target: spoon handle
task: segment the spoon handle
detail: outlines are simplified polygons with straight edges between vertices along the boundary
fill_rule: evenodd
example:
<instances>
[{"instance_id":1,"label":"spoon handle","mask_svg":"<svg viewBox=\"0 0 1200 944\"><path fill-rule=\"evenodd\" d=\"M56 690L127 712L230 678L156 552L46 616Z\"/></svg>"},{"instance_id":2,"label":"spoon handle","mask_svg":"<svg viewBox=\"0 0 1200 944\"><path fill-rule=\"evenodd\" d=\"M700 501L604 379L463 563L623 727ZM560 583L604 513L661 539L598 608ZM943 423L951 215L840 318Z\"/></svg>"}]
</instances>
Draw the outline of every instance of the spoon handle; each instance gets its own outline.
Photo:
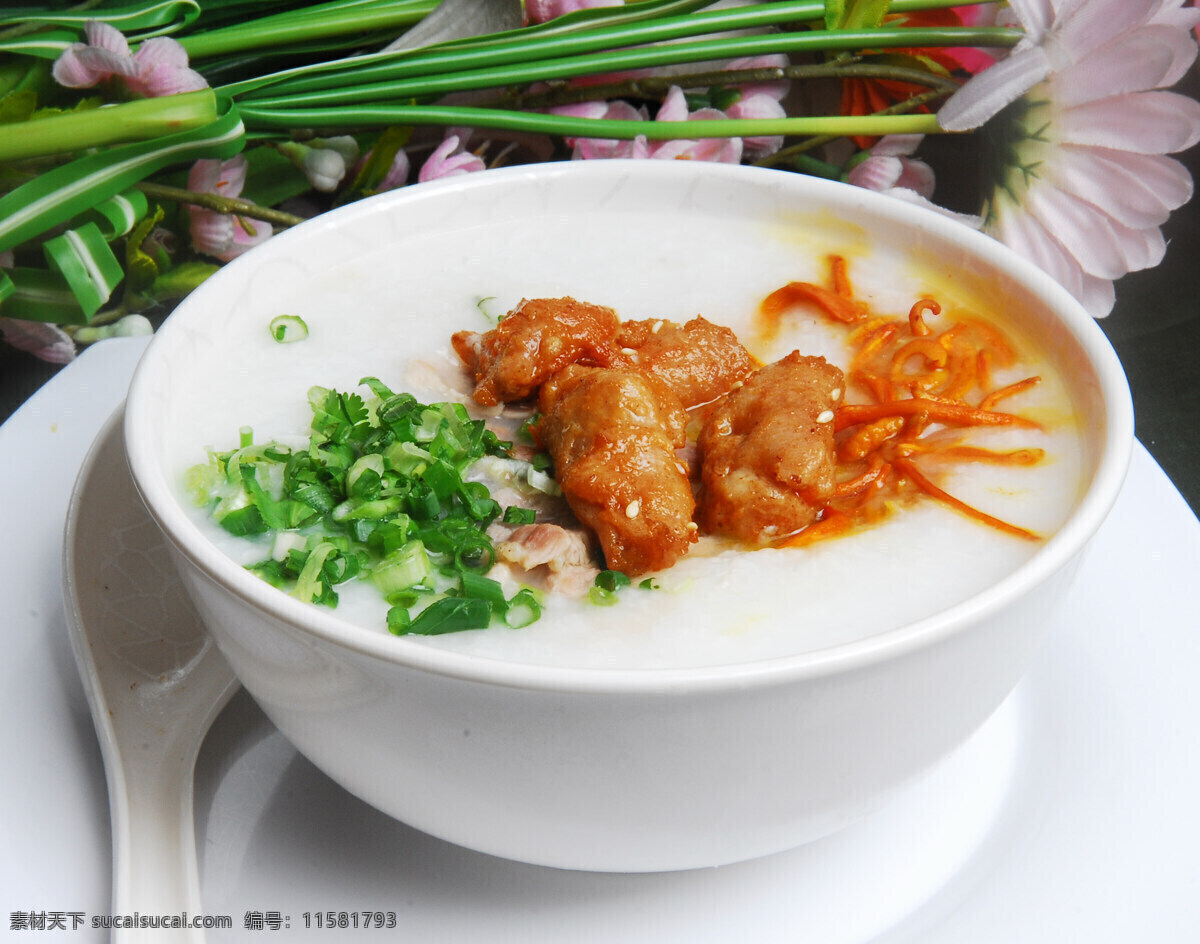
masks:
<instances>
[{"instance_id":1,"label":"spoon handle","mask_svg":"<svg viewBox=\"0 0 1200 944\"><path fill-rule=\"evenodd\" d=\"M204 944L204 929L190 926L200 915L201 901L193 816L193 774L196 755L164 758L158 750L148 750L155 757L127 758L116 773L125 779L125 790L110 790L110 796L121 798L110 803L113 832L113 914L133 919L134 926L112 930L112 944L139 944L164 940L163 927L170 928L169 939L180 944Z\"/></svg>"}]
</instances>

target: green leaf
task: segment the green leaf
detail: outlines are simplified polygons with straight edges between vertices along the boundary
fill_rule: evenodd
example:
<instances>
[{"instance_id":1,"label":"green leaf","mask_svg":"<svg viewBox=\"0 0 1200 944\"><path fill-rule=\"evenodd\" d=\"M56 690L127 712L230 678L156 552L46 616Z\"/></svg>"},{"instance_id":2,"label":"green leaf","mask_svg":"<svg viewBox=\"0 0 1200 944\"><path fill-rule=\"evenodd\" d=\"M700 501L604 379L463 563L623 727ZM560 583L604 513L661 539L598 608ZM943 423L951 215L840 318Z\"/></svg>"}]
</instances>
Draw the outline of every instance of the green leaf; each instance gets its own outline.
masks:
<instances>
[{"instance_id":1,"label":"green leaf","mask_svg":"<svg viewBox=\"0 0 1200 944\"><path fill-rule=\"evenodd\" d=\"M57 59L65 49L80 39L79 34L71 30L61 29L48 29L0 39L0 53L9 53L36 57L47 60Z\"/></svg>"},{"instance_id":2,"label":"green leaf","mask_svg":"<svg viewBox=\"0 0 1200 944\"><path fill-rule=\"evenodd\" d=\"M0 100L0 124L8 124L23 121L30 119L36 110L37 102L37 94L31 90L26 89L11 91Z\"/></svg>"},{"instance_id":3,"label":"green leaf","mask_svg":"<svg viewBox=\"0 0 1200 944\"><path fill-rule=\"evenodd\" d=\"M69 153L91 147L157 139L174 132L205 126L218 118L218 104L211 90L203 90L154 98L141 99L101 108L77 108L61 112L46 110L36 115L37 120L0 140L0 160L16 160Z\"/></svg>"},{"instance_id":4,"label":"green leaf","mask_svg":"<svg viewBox=\"0 0 1200 944\"><path fill-rule=\"evenodd\" d=\"M183 298L219 269L218 265L195 261L184 263L158 275L144 293L149 298L161 302Z\"/></svg>"},{"instance_id":5,"label":"green leaf","mask_svg":"<svg viewBox=\"0 0 1200 944\"><path fill-rule=\"evenodd\" d=\"M890 0L825 0L825 21L826 29L873 29L880 25L888 10Z\"/></svg>"},{"instance_id":6,"label":"green leaf","mask_svg":"<svg viewBox=\"0 0 1200 944\"><path fill-rule=\"evenodd\" d=\"M0 252L13 247L68 221L81 212L167 166L201 158L228 158L239 152L244 144L244 128L237 110L226 100L217 100L218 118L208 124L146 142L106 149L48 171L0 198Z\"/></svg>"},{"instance_id":7,"label":"green leaf","mask_svg":"<svg viewBox=\"0 0 1200 944\"><path fill-rule=\"evenodd\" d=\"M28 8L13 14L0 17L0 27L19 26L59 27L64 29L37 32L23 37L0 41L0 50L28 52L29 47L20 48L22 41L40 40L43 44L49 41L47 37L69 36L67 43L77 41L88 20L99 19L122 31L132 42L177 31L195 21L202 11L198 0L148 0L144 2L120 6L107 6L102 10L90 9L91 4L83 4L79 13L69 10L42 12L34 12Z\"/></svg>"},{"instance_id":8,"label":"green leaf","mask_svg":"<svg viewBox=\"0 0 1200 944\"><path fill-rule=\"evenodd\" d=\"M124 275L123 269L110 248L102 232L95 223L86 223L76 229L71 229L47 241L42 247L50 267L61 274L78 300L85 317L90 319L108 300Z\"/></svg>"},{"instance_id":9,"label":"green leaf","mask_svg":"<svg viewBox=\"0 0 1200 944\"><path fill-rule=\"evenodd\" d=\"M43 87L49 75L49 65L43 61L17 57L0 58L0 97L12 92L26 90L37 92L39 88Z\"/></svg>"},{"instance_id":10,"label":"green leaf","mask_svg":"<svg viewBox=\"0 0 1200 944\"><path fill-rule=\"evenodd\" d=\"M144 251L143 244L153 230L162 220L165 214L161 206L156 206L153 214L142 218L133 229L126 243L126 255L127 289L136 292L142 292L152 285L160 273L160 262Z\"/></svg>"},{"instance_id":11,"label":"green leaf","mask_svg":"<svg viewBox=\"0 0 1200 944\"><path fill-rule=\"evenodd\" d=\"M100 230L106 240L110 242L129 233L148 210L148 203L145 195L135 188L130 188L99 202L82 216L81 222L94 223Z\"/></svg>"},{"instance_id":12,"label":"green leaf","mask_svg":"<svg viewBox=\"0 0 1200 944\"><path fill-rule=\"evenodd\" d=\"M7 270L6 277L11 285L8 296L0 304L0 315L10 318L62 325L67 324L85 325L88 320L71 288L60 274L48 270L22 267Z\"/></svg>"},{"instance_id":13,"label":"green leaf","mask_svg":"<svg viewBox=\"0 0 1200 944\"><path fill-rule=\"evenodd\" d=\"M290 10L215 29L194 32L180 40L191 60L303 43L340 35L358 35L375 30L386 30L393 34L418 22L436 5L432 0L413 0L409 2L366 2L348 3L342 1L316 4L299 11Z\"/></svg>"},{"instance_id":14,"label":"green leaf","mask_svg":"<svg viewBox=\"0 0 1200 944\"><path fill-rule=\"evenodd\" d=\"M344 204L375 193L386 176L400 150L408 143L413 130L412 126L393 126L385 129L379 136L353 181L338 197L337 204Z\"/></svg>"},{"instance_id":15,"label":"green leaf","mask_svg":"<svg viewBox=\"0 0 1200 944\"><path fill-rule=\"evenodd\" d=\"M247 161L247 175L241 196L263 207L274 207L286 200L309 192L313 187L303 172L286 157L272 147L249 148L244 155Z\"/></svg>"}]
</instances>

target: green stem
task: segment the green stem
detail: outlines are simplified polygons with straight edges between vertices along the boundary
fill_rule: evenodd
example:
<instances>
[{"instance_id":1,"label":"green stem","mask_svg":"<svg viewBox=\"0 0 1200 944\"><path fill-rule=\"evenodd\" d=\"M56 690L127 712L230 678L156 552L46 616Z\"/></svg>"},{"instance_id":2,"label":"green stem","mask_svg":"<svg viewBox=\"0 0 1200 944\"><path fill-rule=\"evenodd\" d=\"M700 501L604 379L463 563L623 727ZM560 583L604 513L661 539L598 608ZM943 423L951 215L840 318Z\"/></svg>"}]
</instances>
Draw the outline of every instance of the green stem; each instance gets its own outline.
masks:
<instances>
[{"instance_id":1,"label":"green stem","mask_svg":"<svg viewBox=\"0 0 1200 944\"><path fill-rule=\"evenodd\" d=\"M265 17L242 24L183 37L179 40L192 60L265 48L387 29L402 30L419 21L437 5L437 0L400 0L396 2L379 2L372 1L355 3L331 3Z\"/></svg>"},{"instance_id":2,"label":"green stem","mask_svg":"<svg viewBox=\"0 0 1200 944\"><path fill-rule=\"evenodd\" d=\"M853 62L847 63L822 63L810 65L736 70L715 70L658 77L652 76L599 85L569 86L540 93L512 95L497 100L496 104L516 109L536 110L588 101L627 98L659 99L673 85L685 89L717 86L726 87L794 79L839 78L863 78L886 79L933 87L949 95L960 87L957 82L924 70L894 66Z\"/></svg>"},{"instance_id":3,"label":"green stem","mask_svg":"<svg viewBox=\"0 0 1200 944\"><path fill-rule=\"evenodd\" d=\"M54 116L7 126L7 130L0 138L0 163L115 144L148 140L211 123L217 116L216 97L211 89L137 101Z\"/></svg>"},{"instance_id":4,"label":"green stem","mask_svg":"<svg viewBox=\"0 0 1200 944\"><path fill-rule=\"evenodd\" d=\"M842 169L834 164L814 158L805 153L800 153L793 156L791 163L796 170L811 176L817 176L835 180L841 179Z\"/></svg>"},{"instance_id":5,"label":"green stem","mask_svg":"<svg viewBox=\"0 0 1200 944\"><path fill-rule=\"evenodd\" d=\"M304 222L304 218L268 207L264 207L245 200L210 193L196 192L170 186L143 181L136 186L149 197L157 199L198 206L225 214L255 219L283 226L293 226Z\"/></svg>"},{"instance_id":6,"label":"green stem","mask_svg":"<svg viewBox=\"0 0 1200 944\"><path fill-rule=\"evenodd\" d=\"M0 30L0 41L7 40L20 37L44 28L44 23L34 21L22 23L9 27ZM101 4L104 0L86 0L71 9L73 13L85 12Z\"/></svg>"},{"instance_id":7,"label":"green stem","mask_svg":"<svg viewBox=\"0 0 1200 944\"><path fill-rule=\"evenodd\" d=\"M580 67L570 74L673 64L729 55L752 55L774 52L830 50L887 46L963 45L1014 45L1022 35L1021 31L989 28L954 31L902 27L853 31L814 31L721 38L681 43L673 42L690 37L741 30L761 30L786 24L811 22L823 18L825 5L817 0L778 0L774 2L599 26L564 34L525 29L498 40L463 45L453 44L412 54L393 53L345 60L252 80L222 89L226 94L255 96L257 87L274 86L268 93L272 98L309 91L342 89L349 85L366 86L422 76L434 81L441 77L491 69L499 84L556 77L539 73L554 61L569 59ZM510 76L501 69L521 63L525 68ZM670 41L671 45L633 49L629 47ZM614 58L586 59L595 52ZM418 82L416 94L423 93ZM440 93L431 86L430 94Z\"/></svg>"},{"instance_id":8,"label":"green stem","mask_svg":"<svg viewBox=\"0 0 1200 944\"><path fill-rule=\"evenodd\" d=\"M345 85L353 76L343 77L343 84L335 88L246 100L260 107L311 107L355 104L378 100L393 101L407 97L424 97L610 72L777 53L812 53L845 50L946 46L976 46L1014 43L1024 34L1004 29L927 28L899 29L814 31L795 33L744 35L615 50L599 53L350 86Z\"/></svg>"},{"instance_id":9,"label":"green stem","mask_svg":"<svg viewBox=\"0 0 1200 944\"><path fill-rule=\"evenodd\" d=\"M755 166L772 167L791 162L795 166L801 166L812 159L806 153L835 140L840 136L830 135L817 135L797 144L784 148L755 162ZM918 94L878 112L874 113L873 117L907 114L945 95L945 91L935 89L927 92ZM857 136L861 132L851 132Z\"/></svg>"},{"instance_id":10,"label":"green stem","mask_svg":"<svg viewBox=\"0 0 1200 944\"><path fill-rule=\"evenodd\" d=\"M895 14L918 12L929 10L952 8L962 6L975 6L998 2L998 0L892 0L888 8L888 13Z\"/></svg>"},{"instance_id":11,"label":"green stem","mask_svg":"<svg viewBox=\"0 0 1200 944\"><path fill-rule=\"evenodd\" d=\"M659 24L673 20L671 14L680 11L687 13L714 2L710 0L641 0L631 6L585 9L550 22L512 32L439 44L428 49L410 50L387 50L376 53L301 66L227 85L221 89L222 93L235 97L245 96L261 88L275 86L278 90L299 91L345 84L347 72L357 76L359 81L429 74L540 57L545 58L566 54L576 48L578 33L594 38L608 35L611 30L625 31L642 28L638 24ZM804 0L810 6L815 0Z\"/></svg>"},{"instance_id":12,"label":"green stem","mask_svg":"<svg viewBox=\"0 0 1200 944\"><path fill-rule=\"evenodd\" d=\"M383 128L394 125L466 126L577 137L630 140L640 136L653 140L782 135L871 135L936 133L939 129L935 115L841 116L796 117L775 119L721 119L680 122L595 119L464 106L370 104L331 109L308 108L280 109L247 104L240 111L248 127L269 129L318 128Z\"/></svg>"}]
</instances>

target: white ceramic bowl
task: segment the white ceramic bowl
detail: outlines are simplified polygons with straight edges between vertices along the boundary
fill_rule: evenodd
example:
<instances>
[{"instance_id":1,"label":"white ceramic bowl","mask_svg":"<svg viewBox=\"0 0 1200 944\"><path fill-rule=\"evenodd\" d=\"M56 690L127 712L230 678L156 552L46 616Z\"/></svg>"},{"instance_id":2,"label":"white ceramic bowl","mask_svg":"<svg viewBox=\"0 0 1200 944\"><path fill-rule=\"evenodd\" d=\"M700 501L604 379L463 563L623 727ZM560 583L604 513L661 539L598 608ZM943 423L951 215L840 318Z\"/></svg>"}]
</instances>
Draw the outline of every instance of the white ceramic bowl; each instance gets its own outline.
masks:
<instances>
[{"instance_id":1,"label":"white ceramic bowl","mask_svg":"<svg viewBox=\"0 0 1200 944\"><path fill-rule=\"evenodd\" d=\"M776 171L685 162L612 161L507 169L414 186L343 208L280 235L222 269L182 304L157 334L138 368L128 397L125 430L132 475L152 515L169 539L179 571L223 653L253 697L297 748L350 792L418 829L486 853L549 866L606 871L670 870L723 864L793 847L837 830L876 808L894 791L947 756L987 719L1019 680L1041 638L1060 620L1077 559L1118 495L1132 446L1132 411L1122 369L1098 327L1061 287L993 241L940 216L864 190ZM407 346L460 328L465 295L567 295L612 304L627 318L751 303L771 290L754 267L782 246L802 270L828 249L865 252L884 247L956 284L971 283L1003 305L1019 328L1048 351L1070 390L1083 440L1083 488L1064 525L1026 564L969 598L905 625L777 657L722 665L639 669L551 667L448 651L356 626L276 591L236 565L208 540L180 499L181 448L201 462L204 446L231 446L230 401L257 430L283 423L302 433L306 417L269 404L276 357L312 357L310 383L354 383L363 375L385 376ZM318 329L303 343L246 356L273 315L301 312L323 331L344 334L353 352L323 354ZM395 308L395 333L356 337L360 314Z\"/></svg>"}]
</instances>

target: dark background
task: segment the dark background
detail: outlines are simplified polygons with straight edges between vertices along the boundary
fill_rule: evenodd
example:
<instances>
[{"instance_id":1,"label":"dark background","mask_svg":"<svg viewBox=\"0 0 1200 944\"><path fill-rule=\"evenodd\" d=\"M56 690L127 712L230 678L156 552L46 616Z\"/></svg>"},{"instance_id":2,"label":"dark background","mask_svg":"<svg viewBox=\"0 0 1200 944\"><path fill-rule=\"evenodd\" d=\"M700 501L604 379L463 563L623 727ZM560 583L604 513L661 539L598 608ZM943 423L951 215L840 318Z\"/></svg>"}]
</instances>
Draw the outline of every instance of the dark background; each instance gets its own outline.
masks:
<instances>
[{"instance_id":1,"label":"dark background","mask_svg":"<svg viewBox=\"0 0 1200 944\"><path fill-rule=\"evenodd\" d=\"M1200 517L1200 268L1200 197L1174 214L1163 229L1169 243L1164 263L1151 270L1128 275L1117 283L1117 304L1112 314L1100 322L1123 362L1131 386L1136 413L1138 436ZM4 420L59 369L0 343L0 420ZM1200 146L1182 156L1195 178L1200 176Z\"/></svg>"}]
</instances>

